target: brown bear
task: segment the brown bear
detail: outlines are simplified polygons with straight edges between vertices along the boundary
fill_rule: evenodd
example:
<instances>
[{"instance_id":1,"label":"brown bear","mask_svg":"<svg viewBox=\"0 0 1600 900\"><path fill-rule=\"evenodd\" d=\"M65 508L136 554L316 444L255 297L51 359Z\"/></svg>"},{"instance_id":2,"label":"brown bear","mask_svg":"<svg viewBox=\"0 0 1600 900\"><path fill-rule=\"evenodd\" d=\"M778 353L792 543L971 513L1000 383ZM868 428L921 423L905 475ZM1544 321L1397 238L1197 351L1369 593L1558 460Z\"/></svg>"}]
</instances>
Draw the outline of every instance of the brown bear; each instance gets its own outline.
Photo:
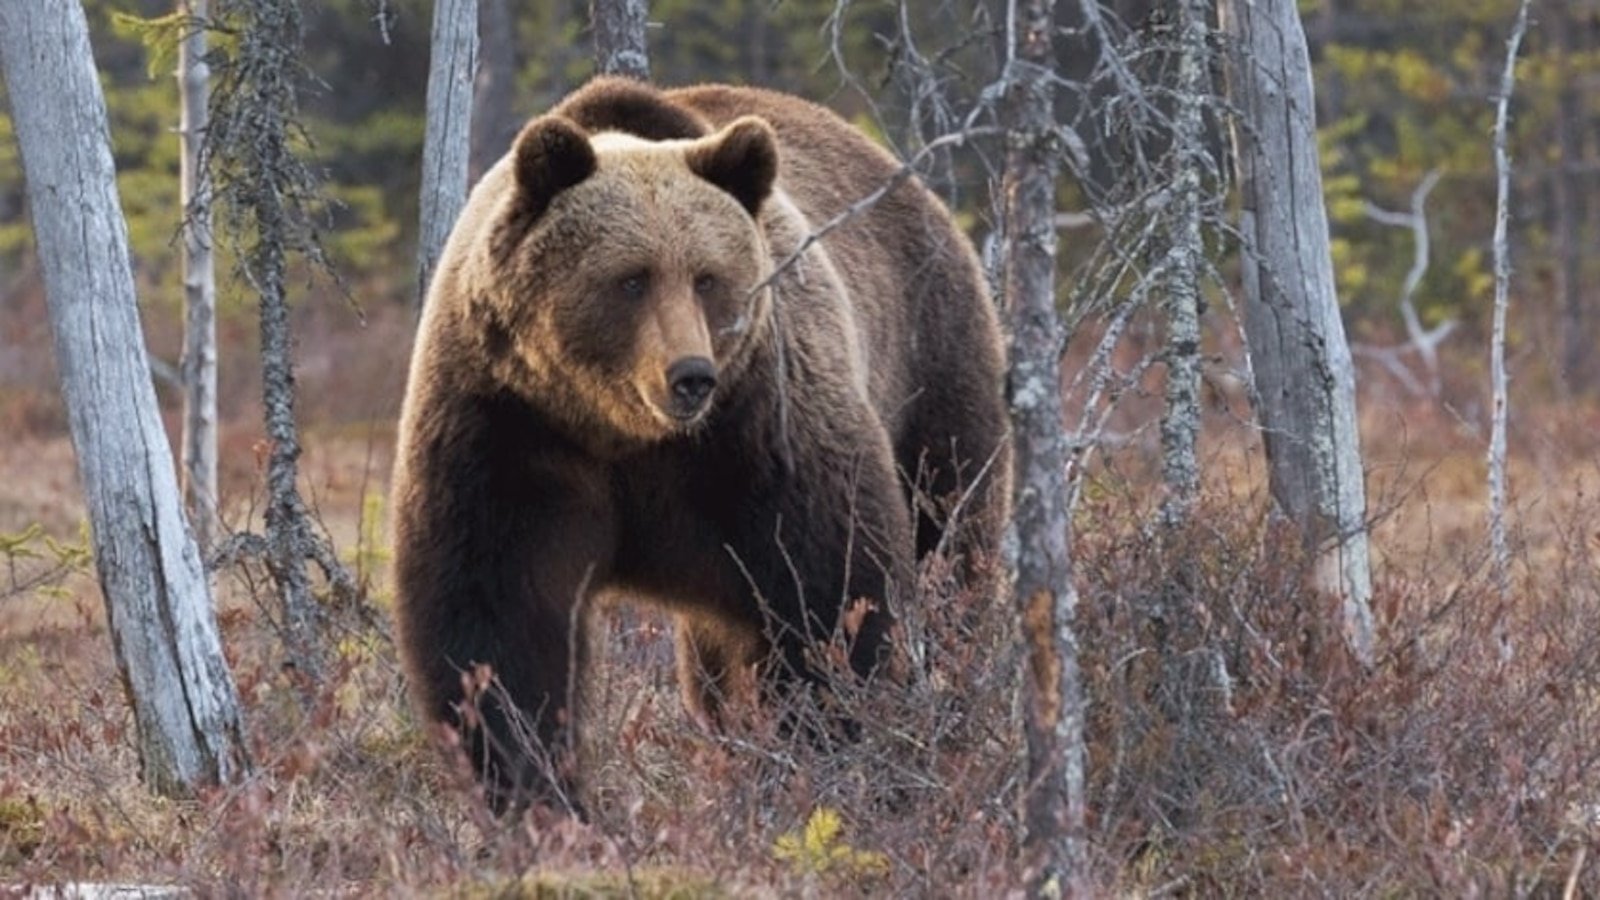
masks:
<instances>
[{"instance_id":1,"label":"brown bear","mask_svg":"<svg viewBox=\"0 0 1600 900\"><path fill-rule=\"evenodd\" d=\"M468 726L468 749L495 805L573 800L571 767L551 764L573 740L586 643L578 634L595 599L612 596L655 602L675 616L683 697L694 716L716 724L727 692L747 682L771 692L824 679L807 647L826 640L848 641L850 667L864 677L884 659L892 605L909 599L915 559L935 546L952 508L970 523L954 546L969 556L994 550L1009 484L1002 339L975 253L942 204L883 151L829 110L781 93L719 85L661 91L637 82L599 78L523 128L512 149L476 186L449 239L425 304L401 419L394 487L396 591L400 646L413 691L428 720ZM483 695L474 713L464 706L464 674L487 666L504 690ZM875 191L883 196L835 222Z\"/></svg>"}]
</instances>

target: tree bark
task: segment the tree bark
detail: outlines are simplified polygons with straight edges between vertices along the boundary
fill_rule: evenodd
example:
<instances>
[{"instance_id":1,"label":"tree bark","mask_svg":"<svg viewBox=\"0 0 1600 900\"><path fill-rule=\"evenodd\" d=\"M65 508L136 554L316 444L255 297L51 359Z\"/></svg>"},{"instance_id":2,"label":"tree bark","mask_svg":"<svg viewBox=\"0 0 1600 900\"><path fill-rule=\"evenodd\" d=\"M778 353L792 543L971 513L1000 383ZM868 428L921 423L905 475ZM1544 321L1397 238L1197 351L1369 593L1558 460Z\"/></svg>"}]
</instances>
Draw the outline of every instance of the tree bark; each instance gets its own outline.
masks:
<instances>
[{"instance_id":1,"label":"tree bark","mask_svg":"<svg viewBox=\"0 0 1600 900\"><path fill-rule=\"evenodd\" d=\"M1315 132L1313 86L1304 32L1294 0L1230 0L1222 6L1224 31L1231 37L1230 91L1243 122L1235 122L1233 136L1242 197L1240 230L1243 246L1244 320L1258 413L1266 445L1272 494L1280 508L1299 527L1307 549L1318 555L1317 583L1340 598L1345 637L1353 653L1366 665L1373 661L1374 626L1370 609L1371 586L1363 475L1355 402L1354 372L1337 302Z\"/></svg>"},{"instance_id":2,"label":"tree bark","mask_svg":"<svg viewBox=\"0 0 1600 900\"><path fill-rule=\"evenodd\" d=\"M323 612L313 590L306 564L316 538L311 532L306 509L298 491L298 461L301 451L296 416L291 326L286 288L287 256L282 239L288 227L276 200L263 198L260 223L261 244L252 256L259 298L265 429L270 445L267 466L268 501L264 515L267 547L265 561L282 598L286 641L292 666L312 683L320 678L324 661ZM275 139L286 139L279 122Z\"/></svg>"},{"instance_id":3,"label":"tree bark","mask_svg":"<svg viewBox=\"0 0 1600 900\"><path fill-rule=\"evenodd\" d=\"M648 13L646 0L591 0L591 19L593 28L597 66L600 73L626 76L643 81L650 79L646 34Z\"/></svg>"},{"instance_id":4,"label":"tree bark","mask_svg":"<svg viewBox=\"0 0 1600 900\"><path fill-rule=\"evenodd\" d=\"M471 114L471 157L469 167L469 184L474 182L509 150L517 128L513 110L516 71L515 24L506 0L480 0L478 30L480 47Z\"/></svg>"},{"instance_id":5,"label":"tree bark","mask_svg":"<svg viewBox=\"0 0 1600 900\"><path fill-rule=\"evenodd\" d=\"M1206 154L1203 113L1209 67L1207 48L1209 0L1178 0L1178 77L1172 154L1175 209L1167 273L1165 410L1161 424L1165 494L1162 515L1168 525L1186 521L1194 506L1199 489L1200 478L1196 447L1202 421L1200 403L1200 294L1203 275L1202 190Z\"/></svg>"},{"instance_id":6,"label":"tree bark","mask_svg":"<svg viewBox=\"0 0 1600 900\"><path fill-rule=\"evenodd\" d=\"M281 624L289 660L307 700L318 684L326 659L323 607L315 593L308 565L314 562L328 579L334 601L351 602L357 596L353 579L325 540L315 532L297 483L300 448L295 410L295 379L287 278L290 253L298 252L314 263L325 263L304 205L318 192L317 178L294 153L293 137L298 111L297 79L301 76L303 25L299 0L215 0L223 13L233 17L235 40L218 84L205 151L212 164L214 192L230 213L229 224L239 245L241 275L259 298L263 414L268 445L264 539L236 534L224 551L224 557L242 553L262 558L279 592L283 615Z\"/></svg>"},{"instance_id":7,"label":"tree bark","mask_svg":"<svg viewBox=\"0 0 1600 900\"><path fill-rule=\"evenodd\" d=\"M425 301L432 274L449 233L465 201L469 162L474 79L478 63L478 0L438 0L434 6L430 68L426 100L426 123L421 182L417 308Z\"/></svg>"},{"instance_id":8,"label":"tree bark","mask_svg":"<svg viewBox=\"0 0 1600 900\"><path fill-rule=\"evenodd\" d=\"M191 19L184 26L176 73L180 91L180 191L185 220L182 231L185 328L180 368L184 399L182 442L183 495L202 553L214 547L220 533L217 443L217 391L216 304L211 203L200 161L201 148L208 121L209 70L205 60L207 40L204 23L209 14L209 0L179 0L179 11Z\"/></svg>"},{"instance_id":9,"label":"tree bark","mask_svg":"<svg viewBox=\"0 0 1600 900\"><path fill-rule=\"evenodd\" d=\"M200 553L185 524L171 453L160 421L137 312L126 227L117 195L106 110L93 60L83 8L74 0L0 0L0 62L11 101L45 284L58 365L92 531L96 563L116 653L135 718L143 779L155 792L184 795L200 786L236 780L247 767L238 697L224 658Z\"/></svg>"},{"instance_id":10,"label":"tree bark","mask_svg":"<svg viewBox=\"0 0 1600 900\"><path fill-rule=\"evenodd\" d=\"M1508 395L1508 376L1505 358L1505 345L1511 271L1508 233L1511 169L1507 144L1509 105L1514 86L1516 57L1527 27L1529 0L1522 0L1508 41L1497 101L1493 140L1497 187L1496 213L1493 234L1495 290L1491 347L1492 426L1487 459L1488 470L1490 547L1493 576L1502 598L1510 597L1510 552L1505 522ZM1508 640L1502 630L1501 641Z\"/></svg>"},{"instance_id":11,"label":"tree bark","mask_svg":"<svg viewBox=\"0 0 1600 900\"><path fill-rule=\"evenodd\" d=\"M1055 297L1056 235L1055 185L1059 162L1053 117L1053 56L1054 0L1009 0L1001 122L1008 140L1001 198L1004 252L1001 275L1002 293L1012 332L1011 411L1016 454L1015 511L1018 550L1015 589L1027 662L1022 681L1027 778L1022 797L1028 877L1035 891L1077 892L1085 871L1083 711L1073 619L1077 599L1070 564L1066 473L1067 453L1060 366L1064 335Z\"/></svg>"}]
</instances>

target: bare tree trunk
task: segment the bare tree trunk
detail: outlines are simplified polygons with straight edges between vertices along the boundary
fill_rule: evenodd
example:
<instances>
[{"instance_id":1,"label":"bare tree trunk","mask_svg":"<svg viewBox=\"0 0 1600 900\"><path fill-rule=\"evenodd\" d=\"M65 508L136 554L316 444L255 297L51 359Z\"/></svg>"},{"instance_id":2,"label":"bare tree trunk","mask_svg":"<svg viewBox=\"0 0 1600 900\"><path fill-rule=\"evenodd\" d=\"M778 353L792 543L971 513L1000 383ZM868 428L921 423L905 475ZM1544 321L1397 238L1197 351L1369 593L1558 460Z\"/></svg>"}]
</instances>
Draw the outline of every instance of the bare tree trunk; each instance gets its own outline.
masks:
<instances>
[{"instance_id":1,"label":"bare tree trunk","mask_svg":"<svg viewBox=\"0 0 1600 900\"><path fill-rule=\"evenodd\" d=\"M478 30L480 47L471 114L471 145L469 171L469 184L474 182L509 150L517 128L512 109L516 74L515 25L506 0L480 0Z\"/></svg>"},{"instance_id":2,"label":"bare tree trunk","mask_svg":"<svg viewBox=\"0 0 1600 900\"><path fill-rule=\"evenodd\" d=\"M468 175L474 79L478 63L478 0L438 0L434 6L430 66L426 102L426 125L421 181L417 307L424 303L434 269L449 233L465 201Z\"/></svg>"},{"instance_id":3,"label":"bare tree trunk","mask_svg":"<svg viewBox=\"0 0 1600 900\"><path fill-rule=\"evenodd\" d=\"M267 479L269 497L265 515L267 565L282 594L290 660L301 673L313 679L320 676L325 650L323 638L323 612L313 590L305 565L315 538L311 533L307 513L297 487L300 448L295 410L295 391L290 320L286 289L286 256L282 243L264 242L256 257L260 303L260 329L263 363L263 401L266 431L270 444ZM262 220L264 234L281 233L281 210L270 210Z\"/></svg>"},{"instance_id":4,"label":"bare tree trunk","mask_svg":"<svg viewBox=\"0 0 1600 900\"><path fill-rule=\"evenodd\" d=\"M1186 521L1195 504L1200 478L1196 447L1201 425L1200 392L1200 294L1204 268L1202 187L1206 156L1203 114L1209 68L1207 48L1209 0L1178 0L1178 77L1173 151L1175 195L1175 218L1168 264L1166 317L1167 321L1165 407L1161 428L1163 452L1163 477L1167 493L1162 512L1167 524Z\"/></svg>"},{"instance_id":5,"label":"bare tree trunk","mask_svg":"<svg viewBox=\"0 0 1600 900\"><path fill-rule=\"evenodd\" d=\"M204 553L214 546L220 533L217 440L218 417L217 392L216 302L211 205L201 169L201 147L208 120L209 70L205 60L207 39L203 24L209 13L209 0L179 0L179 11L190 18L180 43L176 75L180 90L180 136L181 147L180 192L184 210L183 247L185 327L181 365L184 400L182 443L183 494L199 545Z\"/></svg>"},{"instance_id":6,"label":"bare tree trunk","mask_svg":"<svg viewBox=\"0 0 1600 900\"><path fill-rule=\"evenodd\" d=\"M1073 621L1076 599L1070 560L1070 524L1066 482L1067 444L1063 421L1060 362L1064 336L1055 296L1056 237L1055 210L1058 143L1053 116L1053 59L1054 0L1009 0L1001 122L1008 135L1001 201L1005 251L1000 283L1012 330L1011 409L1016 454L1015 511L1018 551L1015 588L1027 658L1022 701L1027 753L1027 777L1022 798L1028 877L1035 890L1079 893L1085 875L1083 710Z\"/></svg>"},{"instance_id":7,"label":"bare tree trunk","mask_svg":"<svg viewBox=\"0 0 1600 900\"><path fill-rule=\"evenodd\" d=\"M159 794L184 795L203 785L236 780L247 767L238 696L225 662L200 554L185 525L173 462L159 416L137 312L125 224L117 195L105 104L94 65L83 8L76 0L0 0L0 60L12 106L47 294L58 365L92 530L97 566L115 649L135 718L144 781Z\"/></svg>"},{"instance_id":8,"label":"bare tree trunk","mask_svg":"<svg viewBox=\"0 0 1600 900\"><path fill-rule=\"evenodd\" d=\"M1224 31L1231 36L1230 82L1234 105L1244 119L1233 126L1242 197L1240 231L1243 244L1244 319L1258 411L1268 457L1272 493L1282 511L1299 527L1307 547L1319 556L1318 584L1340 598L1346 641L1364 665L1373 662L1374 627L1370 609L1371 585L1362 463L1355 404L1354 372L1336 297L1315 130L1313 88L1304 32L1294 0L1230 0L1222 6Z\"/></svg>"},{"instance_id":9,"label":"bare tree trunk","mask_svg":"<svg viewBox=\"0 0 1600 900\"><path fill-rule=\"evenodd\" d=\"M599 71L603 74L623 75L640 80L649 80L649 67L646 34L648 15L646 0L591 0L591 19L594 32L595 54Z\"/></svg>"},{"instance_id":10,"label":"bare tree trunk","mask_svg":"<svg viewBox=\"0 0 1600 900\"><path fill-rule=\"evenodd\" d=\"M1507 146L1509 105L1514 86L1516 57L1527 27L1529 0L1522 0L1507 46L1497 102L1493 139L1497 186L1496 215L1493 236L1495 291L1491 348L1492 416L1491 438L1488 452L1489 522L1493 576L1502 598L1510 597L1509 573L1510 553L1505 524L1507 419L1508 409L1508 375L1505 363L1506 324L1511 270L1507 231L1510 199L1510 164Z\"/></svg>"},{"instance_id":11,"label":"bare tree trunk","mask_svg":"<svg viewBox=\"0 0 1600 900\"><path fill-rule=\"evenodd\" d=\"M283 614L281 625L290 661L308 690L317 684L326 656L323 607L314 592L307 563L315 562L329 581L335 600L354 599L355 583L326 541L315 532L297 485L300 448L296 418L291 326L287 287L289 253L299 252L315 263L323 260L303 204L318 191L316 179L294 153L291 136L299 109L297 88L303 27L298 0L215 0L223 13L234 17L236 39L220 82L205 150L212 162L216 197L225 202L239 248L241 273L259 298L265 429L269 444L264 538L237 535L224 550L227 556L242 553L262 558L279 591Z\"/></svg>"}]
</instances>

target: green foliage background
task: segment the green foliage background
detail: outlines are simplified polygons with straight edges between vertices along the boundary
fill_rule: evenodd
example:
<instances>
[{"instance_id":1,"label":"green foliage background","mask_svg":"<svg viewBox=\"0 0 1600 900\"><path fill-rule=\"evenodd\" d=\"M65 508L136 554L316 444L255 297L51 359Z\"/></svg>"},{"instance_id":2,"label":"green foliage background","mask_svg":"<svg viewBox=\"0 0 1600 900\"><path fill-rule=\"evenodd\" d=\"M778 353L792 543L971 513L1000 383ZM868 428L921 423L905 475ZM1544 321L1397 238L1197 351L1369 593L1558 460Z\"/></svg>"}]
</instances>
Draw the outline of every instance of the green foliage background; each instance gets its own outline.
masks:
<instances>
[{"instance_id":1,"label":"green foliage background","mask_svg":"<svg viewBox=\"0 0 1600 900\"><path fill-rule=\"evenodd\" d=\"M1453 0L1447 3L1417 3L1406 0L1338 0L1336 16L1329 13L1326 0L1301 4L1314 43L1324 170L1341 296L1358 335L1399 330L1395 306L1413 257L1410 233L1369 220L1363 202L1400 212L1409 210L1412 193L1430 170L1440 169L1444 178L1427 203L1433 260L1415 298L1426 325L1449 316L1480 326L1486 319L1493 292L1489 245L1495 200L1491 132L1506 43L1517 0ZM1513 217L1514 252L1520 287L1539 303L1547 302L1558 249L1551 240L1554 181L1560 162L1557 141L1557 93L1565 80L1592 80L1600 75L1600 52L1594 47L1563 55L1557 43L1557 29L1573 29L1592 39L1600 6L1585 0L1549 0L1534 4L1534 18L1518 68L1512 108ZM1594 131L1597 95L1591 90L1582 99L1582 120L1573 127ZM1584 153L1593 151L1591 134Z\"/></svg>"},{"instance_id":2,"label":"green foliage background","mask_svg":"<svg viewBox=\"0 0 1600 900\"><path fill-rule=\"evenodd\" d=\"M1410 236L1366 217L1363 202L1401 211L1428 170L1442 168L1445 177L1429 203L1435 258L1416 299L1427 322L1451 315L1474 325L1489 304L1488 246L1493 199L1489 136L1493 98L1515 0L1457 0L1436 4L1383 0L1302 1L1316 66L1323 158L1341 292L1358 338L1398 331L1394 303L1411 260ZM329 197L327 250L366 302L405 302L411 289L431 3L421 0L307 0L305 112L310 155L324 175ZM653 0L650 52L656 80L670 84L717 80L770 85L828 102L899 148L911 147L930 122L915 122L902 76L912 57L940 60L941 72L960 91L981 83L974 61L991 51L988 37L973 32L973 2L909 3L913 42L897 38L900 12L887 0L849 2L836 22L836 0ZM170 50L156 29L130 26L128 17L154 19L173 14L167 0L85 0L106 89L120 183L144 303L179 303L177 93ZM1519 276L1534 287L1547 282L1557 257L1551 234L1557 92L1565 82L1600 77L1600 49L1591 41L1577 52L1558 53L1556 28L1577 28L1591 36L1600 13L1594 0L1544 1L1526 45L1514 108ZM512 2L517 62L515 114L534 116L592 73L586 0ZM20 172L8 118L0 114L0 279L24 265L28 240ZM963 223L982 229L984 171L972 170L937 185L947 191L958 188ZM1131 29L1150 27L1152 3L1117 2ZM1593 129L1597 91L1587 91L1582 128Z\"/></svg>"}]
</instances>

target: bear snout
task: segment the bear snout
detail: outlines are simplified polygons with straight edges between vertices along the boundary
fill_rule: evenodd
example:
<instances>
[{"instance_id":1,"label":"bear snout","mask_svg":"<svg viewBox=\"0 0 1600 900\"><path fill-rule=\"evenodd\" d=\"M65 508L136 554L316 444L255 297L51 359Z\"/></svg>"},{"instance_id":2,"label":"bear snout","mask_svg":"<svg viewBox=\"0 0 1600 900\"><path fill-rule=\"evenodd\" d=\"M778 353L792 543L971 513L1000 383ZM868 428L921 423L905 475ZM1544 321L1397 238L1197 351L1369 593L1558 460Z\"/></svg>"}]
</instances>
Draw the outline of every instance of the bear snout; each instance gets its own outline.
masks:
<instances>
[{"instance_id":1,"label":"bear snout","mask_svg":"<svg viewBox=\"0 0 1600 900\"><path fill-rule=\"evenodd\" d=\"M670 393L670 413L678 419L690 419L702 411L717 384L715 363L705 357L693 356L677 360L668 367L666 375Z\"/></svg>"}]
</instances>

